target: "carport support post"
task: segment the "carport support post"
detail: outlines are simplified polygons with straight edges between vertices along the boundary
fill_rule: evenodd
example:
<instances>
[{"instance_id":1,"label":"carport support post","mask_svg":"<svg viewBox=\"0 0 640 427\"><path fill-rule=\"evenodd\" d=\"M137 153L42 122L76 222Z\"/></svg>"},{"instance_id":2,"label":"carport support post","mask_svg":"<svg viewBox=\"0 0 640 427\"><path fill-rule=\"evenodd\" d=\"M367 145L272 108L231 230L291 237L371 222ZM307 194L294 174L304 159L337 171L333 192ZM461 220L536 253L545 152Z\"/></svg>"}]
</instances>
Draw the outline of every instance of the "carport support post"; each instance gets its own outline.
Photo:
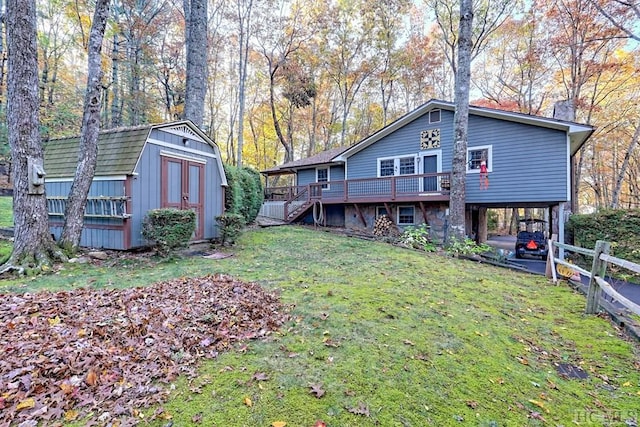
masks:
<instances>
[{"instance_id":1,"label":"carport support post","mask_svg":"<svg viewBox=\"0 0 640 427\"><path fill-rule=\"evenodd\" d=\"M487 207L479 207L478 214L478 237L477 235L478 244L486 243L487 239L487 233L488 235L487 228L488 228L487 221L488 217L487 216Z\"/></svg>"},{"instance_id":2,"label":"carport support post","mask_svg":"<svg viewBox=\"0 0 640 427\"><path fill-rule=\"evenodd\" d=\"M597 240L594 251L594 255L587 297L587 305L585 310L585 314L594 314L597 312L599 305L599 300L601 291L600 287L595 279L596 276L603 278L606 271L607 263L599 258L601 254L609 254L610 248L610 243L602 240Z\"/></svg>"}]
</instances>

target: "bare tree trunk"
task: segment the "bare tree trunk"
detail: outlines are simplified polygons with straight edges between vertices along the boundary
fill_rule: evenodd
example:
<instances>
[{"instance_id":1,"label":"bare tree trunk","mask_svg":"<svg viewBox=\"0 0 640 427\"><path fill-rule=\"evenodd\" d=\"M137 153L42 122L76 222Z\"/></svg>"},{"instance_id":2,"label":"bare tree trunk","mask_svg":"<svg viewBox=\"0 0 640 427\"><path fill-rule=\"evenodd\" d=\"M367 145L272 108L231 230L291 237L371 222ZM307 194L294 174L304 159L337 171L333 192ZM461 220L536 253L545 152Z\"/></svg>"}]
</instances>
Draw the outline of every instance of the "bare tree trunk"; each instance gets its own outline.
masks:
<instances>
[{"instance_id":1,"label":"bare tree trunk","mask_svg":"<svg viewBox=\"0 0 640 427\"><path fill-rule=\"evenodd\" d=\"M238 94L239 107L238 122L237 148L236 165L242 168L242 161L244 122L245 100L247 69L249 49L249 41L251 25L251 17L253 9L253 0L237 0L239 31L239 50L238 71L239 75ZM243 11L242 5L245 6Z\"/></svg>"},{"instance_id":2,"label":"bare tree trunk","mask_svg":"<svg viewBox=\"0 0 640 427\"><path fill-rule=\"evenodd\" d=\"M623 180L627 173L631 156L632 156L635 149L638 144L638 140L640 137L640 125L638 125L635 131L628 149L626 153L620 170L617 176L613 192L611 206L613 209L617 209L619 206L619 201L622 184Z\"/></svg>"},{"instance_id":3,"label":"bare tree trunk","mask_svg":"<svg viewBox=\"0 0 640 427\"><path fill-rule=\"evenodd\" d=\"M112 64L112 80L111 84L113 95L111 107L111 127L114 128L121 126L121 110L120 105L121 103L120 96L119 67L120 56L119 49L119 43L117 34L113 34Z\"/></svg>"},{"instance_id":4,"label":"bare tree trunk","mask_svg":"<svg viewBox=\"0 0 640 427\"><path fill-rule=\"evenodd\" d=\"M294 160L293 146L292 141L287 139L284 134L281 127L276 108L275 93L275 77L279 67L277 63L274 65L271 57L265 56L269 65L270 82L269 83L269 101L271 113L275 131L279 141L285 150L285 154L283 164Z\"/></svg>"},{"instance_id":5,"label":"bare tree trunk","mask_svg":"<svg viewBox=\"0 0 640 427\"><path fill-rule=\"evenodd\" d=\"M24 268L39 269L49 265L56 259L63 259L62 254L58 251L49 231L47 204L44 185L43 152L39 130L39 98L36 29L36 9L35 0L8 0L7 5L6 25L7 31L8 63L8 134L12 157L14 162L12 171L14 183L14 245L12 255L4 266L0 267L0 272L14 271L23 272Z\"/></svg>"},{"instance_id":6,"label":"bare tree trunk","mask_svg":"<svg viewBox=\"0 0 640 427\"><path fill-rule=\"evenodd\" d=\"M448 235L451 239L460 240L464 239L466 234L465 230L466 168L468 133L469 100L470 82L470 66L471 62L473 7L472 0L461 0L460 7L460 19L458 45L458 63L456 71L455 98L454 133L453 163L452 172L452 181L450 199L450 221L449 225L450 231Z\"/></svg>"},{"instance_id":7,"label":"bare tree trunk","mask_svg":"<svg viewBox=\"0 0 640 427\"><path fill-rule=\"evenodd\" d=\"M90 35L88 49L88 75L84 106L83 120L78 161L75 177L69 195L65 211L65 221L59 244L63 247L73 251L79 246L84 222L84 214L88 193L92 183L96 166L98 150L98 139L100 123L101 91L102 87L101 52L102 43L109 11L110 0L97 0Z\"/></svg>"},{"instance_id":8,"label":"bare tree trunk","mask_svg":"<svg viewBox=\"0 0 640 427\"><path fill-rule=\"evenodd\" d=\"M207 0L184 0L186 43L187 59L186 70L186 87L184 113L184 117L200 127L202 126L204 118L204 104L206 95L207 83L207 55L208 51L207 34Z\"/></svg>"}]
</instances>

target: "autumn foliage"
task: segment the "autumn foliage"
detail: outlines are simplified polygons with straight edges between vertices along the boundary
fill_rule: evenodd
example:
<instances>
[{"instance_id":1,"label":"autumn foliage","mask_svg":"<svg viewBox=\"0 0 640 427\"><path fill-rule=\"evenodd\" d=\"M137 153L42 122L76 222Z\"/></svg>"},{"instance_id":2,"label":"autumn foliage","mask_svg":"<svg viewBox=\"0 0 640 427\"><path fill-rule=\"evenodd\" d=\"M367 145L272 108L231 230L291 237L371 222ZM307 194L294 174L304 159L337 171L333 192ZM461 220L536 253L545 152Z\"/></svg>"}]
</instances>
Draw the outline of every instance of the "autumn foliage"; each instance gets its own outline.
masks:
<instances>
[{"instance_id":1,"label":"autumn foliage","mask_svg":"<svg viewBox=\"0 0 640 427\"><path fill-rule=\"evenodd\" d=\"M218 275L196 278L182 278L141 288L121 290L99 290L81 289L57 293L45 292L20 295L1 295L4 302L0 307L0 346L4 349L0 364L0 420L5 423L40 422L66 422L85 419L87 425L102 425L110 421L123 426L136 424L140 419L140 410L165 399L168 395L166 384L181 374L194 377L198 361L202 358L215 358L220 351L228 350L241 341L266 337L287 319L286 311L280 304L276 295L265 292L258 284L238 282L227 276Z\"/></svg>"}]
</instances>

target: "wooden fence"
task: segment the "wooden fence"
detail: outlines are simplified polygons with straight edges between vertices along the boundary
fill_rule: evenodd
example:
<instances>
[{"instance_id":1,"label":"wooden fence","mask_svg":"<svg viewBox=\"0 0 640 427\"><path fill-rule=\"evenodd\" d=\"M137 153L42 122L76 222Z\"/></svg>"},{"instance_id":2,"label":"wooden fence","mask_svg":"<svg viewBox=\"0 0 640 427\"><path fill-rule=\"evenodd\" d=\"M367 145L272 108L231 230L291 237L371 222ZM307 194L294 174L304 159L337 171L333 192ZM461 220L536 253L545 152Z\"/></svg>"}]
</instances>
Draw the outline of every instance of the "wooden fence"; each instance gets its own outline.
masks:
<instances>
[{"instance_id":1,"label":"wooden fence","mask_svg":"<svg viewBox=\"0 0 640 427\"><path fill-rule=\"evenodd\" d=\"M605 279L605 274L608 262L632 271L636 273L640 273L640 265L629 261L614 257L609 255L610 243L598 240L594 249L588 249L557 242L549 239L549 247L547 263L547 276L552 278L555 284L557 281L556 264L563 265L576 272L589 278L589 282L587 294L587 303L585 311L586 314L592 314L596 313L599 307L601 294L603 292L610 296L636 315L640 315L640 306L622 295L613 288ZM562 249L592 257L593 259L591 272L555 256L555 251L556 247Z\"/></svg>"}]
</instances>

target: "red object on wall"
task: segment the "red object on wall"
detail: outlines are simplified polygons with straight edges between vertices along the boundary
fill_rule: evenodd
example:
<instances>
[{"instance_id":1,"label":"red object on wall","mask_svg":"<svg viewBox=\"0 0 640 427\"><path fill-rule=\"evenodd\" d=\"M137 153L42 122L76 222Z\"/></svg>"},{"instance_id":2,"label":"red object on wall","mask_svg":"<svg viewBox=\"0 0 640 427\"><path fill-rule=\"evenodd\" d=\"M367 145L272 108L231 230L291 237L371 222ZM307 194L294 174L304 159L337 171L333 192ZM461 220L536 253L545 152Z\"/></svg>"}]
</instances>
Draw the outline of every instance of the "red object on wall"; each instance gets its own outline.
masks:
<instances>
[{"instance_id":1,"label":"red object on wall","mask_svg":"<svg viewBox=\"0 0 640 427\"><path fill-rule=\"evenodd\" d=\"M489 185L488 172L487 166L485 160L482 160L480 164L480 189L488 189Z\"/></svg>"}]
</instances>

